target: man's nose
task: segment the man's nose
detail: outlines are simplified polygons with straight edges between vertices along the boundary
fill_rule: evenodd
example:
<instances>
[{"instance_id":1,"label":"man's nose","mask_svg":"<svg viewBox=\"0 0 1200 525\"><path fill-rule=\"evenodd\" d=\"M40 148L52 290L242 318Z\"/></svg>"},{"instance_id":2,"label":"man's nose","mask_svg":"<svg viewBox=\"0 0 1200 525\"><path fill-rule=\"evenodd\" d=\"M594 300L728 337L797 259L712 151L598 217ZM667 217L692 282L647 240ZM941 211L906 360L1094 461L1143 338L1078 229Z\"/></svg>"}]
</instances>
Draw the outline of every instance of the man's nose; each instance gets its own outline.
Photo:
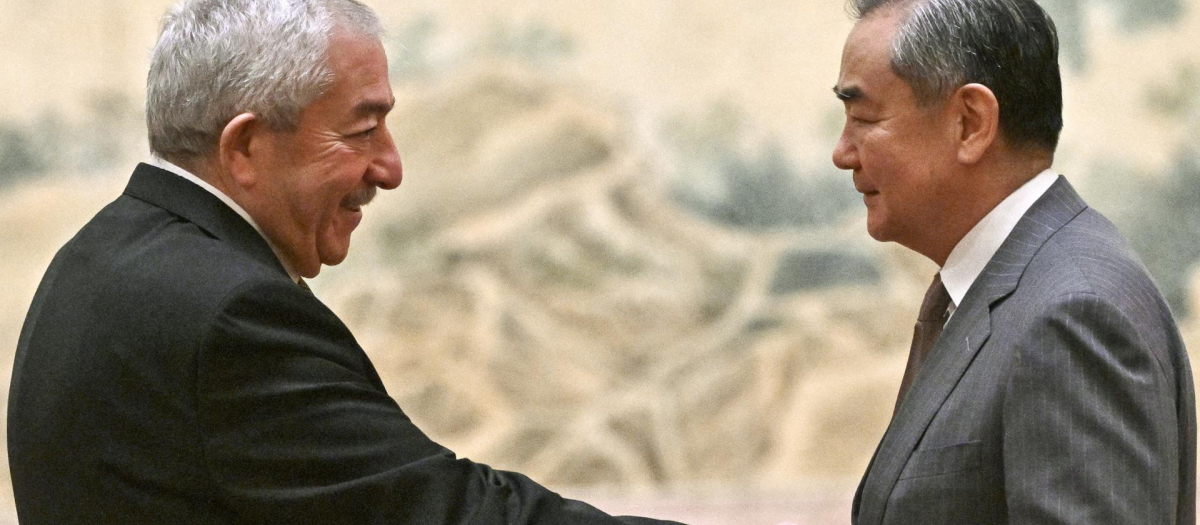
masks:
<instances>
[{"instance_id":1,"label":"man's nose","mask_svg":"<svg viewBox=\"0 0 1200 525\"><path fill-rule=\"evenodd\" d=\"M832 158L834 165L838 168L844 170L854 170L858 168L858 156L857 151L844 129L833 151Z\"/></svg>"},{"instance_id":2,"label":"man's nose","mask_svg":"<svg viewBox=\"0 0 1200 525\"><path fill-rule=\"evenodd\" d=\"M378 152L369 169L367 175L368 181L380 188L387 190L394 189L402 183L403 171L401 159L389 130L383 126L376 135L379 142L376 147Z\"/></svg>"}]
</instances>

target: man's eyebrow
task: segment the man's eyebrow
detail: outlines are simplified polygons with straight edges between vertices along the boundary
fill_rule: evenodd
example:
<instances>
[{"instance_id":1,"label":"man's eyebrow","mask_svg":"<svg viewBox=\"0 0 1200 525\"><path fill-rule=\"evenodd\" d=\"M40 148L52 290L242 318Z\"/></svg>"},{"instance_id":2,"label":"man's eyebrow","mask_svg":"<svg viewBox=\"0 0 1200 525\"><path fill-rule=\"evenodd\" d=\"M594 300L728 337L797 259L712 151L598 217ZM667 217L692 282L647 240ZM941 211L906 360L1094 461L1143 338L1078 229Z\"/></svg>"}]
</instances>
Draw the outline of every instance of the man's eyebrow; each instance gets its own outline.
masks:
<instances>
[{"instance_id":1,"label":"man's eyebrow","mask_svg":"<svg viewBox=\"0 0 1200 525\"><path fill-rule=\"evenodd\" d=\"M839 100L846 102L858 100L864 98L864 94L860 88L852 86L844 89L834 85L833 91Z\"/></svg>"},{"instance_id":2,"label":"man's eyebrow","mask_svg":"<svg viewBox=\"0 0 1200 525\"><path fill-rule=\"evenodd\" d=\"M391 111L396 103L394 98L389 102L385 102L378 100L369 100L363 101L355 105L353 112L356 116L385 115Z\"/></svg>"}]
</instances>

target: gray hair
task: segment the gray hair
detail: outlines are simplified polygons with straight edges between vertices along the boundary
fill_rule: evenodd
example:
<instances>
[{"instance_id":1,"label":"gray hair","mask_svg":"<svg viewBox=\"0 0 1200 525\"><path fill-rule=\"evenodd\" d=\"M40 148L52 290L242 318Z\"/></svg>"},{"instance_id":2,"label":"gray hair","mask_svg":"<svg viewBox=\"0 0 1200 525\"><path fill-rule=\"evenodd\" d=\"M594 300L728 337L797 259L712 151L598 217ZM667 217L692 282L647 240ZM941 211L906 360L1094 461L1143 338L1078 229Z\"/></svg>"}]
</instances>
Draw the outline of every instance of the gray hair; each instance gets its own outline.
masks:
<instances>
[{"instance_id":1,"label":"gray hair","mask_svg":"<svg viewBox=\"0 0 1200 525\"><path fill-rule=\"evenodd\" d=\"M201 158L215 151L222 130L236 115L247 112L257 115L274 131L295 130L302 110L334 82L326 57L331 34L336 27L379 38L384 34L379 19L369 8L355 0L183 0L166 14L152 57L147 82L146 118L151 152L168 160Z\"/></svg>"},{"instance_id":2,"label":"gray hair","mask_svg":"<svg viewBox=\"0 0 1200 525\"><path fill-rule=\"evenodd\" d=\"M991 89L1000 103L1000 130L1015 146L1030 145L1055 150L1063 124L1061 78L1058 63L1059 41L1054 23L1034 0L851 0L851 9L859 20L884 7L902 9L903 19L892 44L892 70L913 89L919 102L928 105L944 99L967 83L979 83Z\"/></svg>"}]
</instances>

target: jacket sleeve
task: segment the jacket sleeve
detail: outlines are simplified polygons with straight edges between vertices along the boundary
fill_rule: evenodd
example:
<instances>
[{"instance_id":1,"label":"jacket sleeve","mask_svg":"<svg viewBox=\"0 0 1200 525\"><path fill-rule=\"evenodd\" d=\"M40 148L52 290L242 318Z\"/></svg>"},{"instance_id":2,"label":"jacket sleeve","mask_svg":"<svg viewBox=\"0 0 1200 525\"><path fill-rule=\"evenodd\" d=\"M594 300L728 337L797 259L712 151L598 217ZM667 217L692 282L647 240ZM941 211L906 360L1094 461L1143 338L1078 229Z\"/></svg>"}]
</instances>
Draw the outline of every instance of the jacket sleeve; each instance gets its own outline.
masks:
<instances>
[{"instance_id":1,"label":"jacket sleeve","mask_svg":"<svg viewBox=\"0 0 1200 525\"><path fill-rule=\"evenodd\" d=\"M1162 330L1142 320L1139 327L1130 316L1137 309L1123 308L1091 293L1063 295L1034 321L1018 347L1017 359L1005 391L1003 449L1005 485L1009 522L1027 524L1086 524L1174 523L1179 491L1180 444L1176 408L1174 373L1158 357L1165 349L1151 347L1139 334L1139 329Z\"/></svg>"},{"instance_id":2,"label":"jacket sleeve","mask_svg":"<svg viewBox=\"0 0 1200 525\"><path fill-rule=\"evenodd\" d=\"M579 501L567 500L519 474L495 470L456 456L424 436L380 386L364 353L338 318L309 294L285 281L248 283L231 293L214 317L211 331L197 358L196 402L207 467L219 488L215 496L245 523L368 524L638 524L669 523L639 518L615 518Z\"/></svg>"}]
</instances>

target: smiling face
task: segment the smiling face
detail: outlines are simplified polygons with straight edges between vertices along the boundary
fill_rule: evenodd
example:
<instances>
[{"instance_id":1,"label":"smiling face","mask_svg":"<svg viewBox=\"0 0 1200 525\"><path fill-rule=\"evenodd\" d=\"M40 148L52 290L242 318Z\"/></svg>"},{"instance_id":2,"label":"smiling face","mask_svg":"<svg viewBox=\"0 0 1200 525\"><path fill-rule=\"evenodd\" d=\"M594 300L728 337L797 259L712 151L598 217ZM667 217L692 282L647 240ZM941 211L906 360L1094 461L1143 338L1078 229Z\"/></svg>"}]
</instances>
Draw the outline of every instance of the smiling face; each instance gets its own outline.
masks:
<instances>
[{"instance_id":1,"label":"smiling face","mask_svg":"<svg viewBox=\"0 0 1200 525\"><path fill-rule=\"evenodd\" d=\"M306 278L316 276L322 264L333 265L340 263L347 256L351 234L362 218L362 206L371 200L377 188L392 189L400 184L402 176L400 159L384 120L394 103L384 51L378 39L338 29L331 35L328 52L328 62L334 81L326 91L303 110L297 129L283 132L265 131L254 147L255 171L261 174L247 191L249 197L247 210L263 230L287 267Z\"/></svg>"},{"instance_id":2,"label":"smiling face","mask_svg":"<svg viewBox=\"0 0 1200 525\"><path fill-rule=\"evenodd\" d=\"M855 188L863 194L868 216L867 227L870 235L878 241L894 241L937 260L932 254L941 250L939 230L946 216L952 212L961 193L954 178L956 167L955 136L958 130L944 104L919 105L911 86L895 74L891 66L892 42L904 11L886 7L858 22L846 41L836 93L845 105L846 120L843 132L833 153L834 164L840 169L852 171Z\"/></svg>"}]
</instances>

